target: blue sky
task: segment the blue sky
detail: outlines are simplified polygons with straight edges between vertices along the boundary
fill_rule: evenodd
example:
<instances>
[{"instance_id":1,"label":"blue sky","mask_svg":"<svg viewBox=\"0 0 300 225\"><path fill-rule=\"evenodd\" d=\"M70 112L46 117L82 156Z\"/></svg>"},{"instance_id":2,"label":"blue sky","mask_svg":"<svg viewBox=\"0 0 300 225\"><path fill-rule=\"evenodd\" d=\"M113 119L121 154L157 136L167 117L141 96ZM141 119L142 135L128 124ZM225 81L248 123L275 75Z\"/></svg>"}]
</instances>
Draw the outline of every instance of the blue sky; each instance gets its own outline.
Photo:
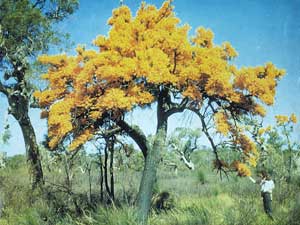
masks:
<instances>
[{"instance_id":1,"label":"blue sky","mask_svg":"<svg viewBox=\"0 0 300 225\"><path fill-rule=\"evenodd\" d=\"M279 83L276 96L276 102L273 106L268 108L269 115L265 118L268 123L274 123L273 116L277 114L290 114L294 111L299 118L300 116L300 105L298 104L300 96L300 1L292 0L189 0L174 0L173 4L175 8L176 15L180 18L182 23L188 23L192 28L191 35L199 25L212 29L215 35L215 43L220 44L225 41L229 41L238 52L240 56L233 62L239 66L252 66L264 64L265 62L272 61L278 68L284 68L287 72L286 76ZM84 1L80 1L79 10L63 23L59 26L61 30L71 33L71 39L77 44L86 44L87 48L92 47L91 42L98 34L107 34L109 28L106 24L107 19L111 16L111 11L119 5L119 0L94 0ZM11 127L12 137L9 145L4 146L0 146L0 151L6 151L10 155L25 152L24 143L20 129L14 119L10 117L9 122ZM154 132L155 117L155 113L148 109L147 113L134 112L129 114L128 118L130 122L141 124L145 123L145 115L147 116L147 120L145 132L148 134ZM37 134L38 140L41 140L46 131L46 122L39 119L39 110L31 110L30 115ZM187 115L184 117L172 117L170 120L170 130L177 126L190 126L197 127L198 123ZM2 95L0 98L0 132L2 132L5 112L7 105L6 99ZM124 0L124 3L129 6L134 14L142 1L132 0ZM145 2L154 4L158 7L162 4L163 0L152 0Z\"/></svg>"}]
</instances>

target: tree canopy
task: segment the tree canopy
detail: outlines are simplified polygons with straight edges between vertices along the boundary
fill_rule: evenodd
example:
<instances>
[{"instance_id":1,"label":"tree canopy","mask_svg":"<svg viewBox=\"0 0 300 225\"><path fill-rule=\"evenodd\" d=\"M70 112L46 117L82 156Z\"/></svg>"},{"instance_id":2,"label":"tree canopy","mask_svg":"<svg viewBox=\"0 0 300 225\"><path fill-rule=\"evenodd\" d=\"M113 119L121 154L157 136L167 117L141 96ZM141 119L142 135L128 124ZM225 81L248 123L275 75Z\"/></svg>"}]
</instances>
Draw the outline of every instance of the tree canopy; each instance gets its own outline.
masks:
<instances>
[{"instance_id":1,"label":"tree canopy","mask_svg":"<svg viewBox=\"0 0 300 225\"><path fill-rule=\"evenodd\" d=\"M190 27L186 24L182 25L179 19L175 15L171 1L167 1L159 8L143 3L134 17L128 7L124 5L114 10L112 16L108 21L111 28L106 36L100 35L93 42L99 50L88 50L81 46L76 47L77 55L71 55L62 54L53 56L42 55L38 58L41 63L49 65L49 71L41 77L49 81L49 85L46 90L34 93L44 111L41 116L48 118L48 124L50 141L49 146L53 149L67 137L72 137L72 142L69 147L72 151L92 138L103 124L106 119L116 123L124 120L125 114L135 108L158 103L163 97L163 118L164 122L172 114L186 110L191 110L199 116L203 132L208 138L216 154L217 160L217 168L226 166L218 158L217 147L214 143L209 130L213 124L213 131L228 139L230 146L241 153L240 161L233 162L233 166L237 169L240 175L249 175L250 172L244 162L255 165L258 155L255 144L240 123L243 116L265 116L265 107L274 104L275 89L278 81L284 74L284 70L278 69L270 62L261 66L237 68L232 61L238 54L228 41L218 45L213 42L214 33L209 29L199 27L193 37L189 36Z\"/></svg>"}]
</instances>

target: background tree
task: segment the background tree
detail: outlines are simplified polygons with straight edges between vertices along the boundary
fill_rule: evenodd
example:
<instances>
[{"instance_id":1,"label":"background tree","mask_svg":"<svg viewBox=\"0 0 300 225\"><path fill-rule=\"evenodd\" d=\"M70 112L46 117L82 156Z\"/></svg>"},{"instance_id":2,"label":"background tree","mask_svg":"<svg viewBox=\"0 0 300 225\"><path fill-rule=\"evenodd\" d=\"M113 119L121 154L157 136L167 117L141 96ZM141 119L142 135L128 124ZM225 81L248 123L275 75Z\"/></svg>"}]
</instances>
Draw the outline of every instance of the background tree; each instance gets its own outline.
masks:
<instances>
[{"instance_id":1,"label":"background tree","mask_svg":"<svg viewBox=\"0 0 300 225\"><path fill-rule=\"evenodd\" d=\"M273 104L277 81L284 75L284 71L276 68L271 62L263 66L237 68L230 62L238 54L228 42L219 45L213 44L213 34L211 30L201 27L197 29L196 34L191 40L188 36L189 26L179 24L179 20L175 15L170 1L166 1L159 9L152 5L142 4L134 18L131 14L130 9L125 5L113 11L112 17L107 21L111 28L107 36L98 36L93 43L99 47L99 51L87 50L82 47L77 47L77 55L73 56L62 55L50 56L44 55L39 57L40 62L50 65L48 72L42 77L50 82L47 89L41 92L36 92L35 96L39 99L40 106L44 109L43 115L48 118L49 144L53 149L68 137L74 139L69 147L71 151L91 139L103 125L107 121L120 128L136 142L145 157L144 169L137 201L139 218L145 222L149 211L152 191L156 176L156 169L160 159L160 153L164 148L164 143L168 126L168 118L173 114L189 110L199 117L203 133L208 139L215 155L215 166L220 171L227 172L233 168L242 176L249 175L250 171L246 164L255 165L258 155L255 144L247 134L243 125L242 116L265 116L264 106ZM142 108L148 105L156 107L157 119L155 140L151 144L139 127L126 123L126 113L138 107ZM238 161L227 163L223 162L218 153L219 146L218 139L224 145L228 146L239 154Z\"/></svg>"},{"instance_id":2,"label":"background tree","mask_svg":"<svg viewBox=\"0 0 300 225\"><path fill-rule=\"evenodd\" d=\"M293 176L293 172L296 168L297 155L299 152L299 143L293 141L293 133L297 119L294 113L290 116L280 115L275 116L276 120L276 126L263 128L258 129L257 136L261 145L264 146L261 156L260 162L261 166L268 170L279 179L285 179L289 183Z\"/></svg>"},{"instance_id":3,"label":"background tree","mask_svg":"<svg viewBox=\"0 0 300 225\"><path fill-rule=\"evenodd\" d=\"M29 81L28 77L32 70L32 65L37 54L42 52L46 52L52 44L58 44L62 34L59 34L55 27L56 23L62 20L76 9L78 5L77 0L68 0L64 1L58 0L39 0L35 1L25 0L1 0L0 5L0 92L6 96L9 106L9 112L17 121L21 128L23 134L26 150L27 159L30 166L30 170L33 180L33 186L39 183L43 182L43 174L38 147L33 127L28 114L30 101L33 90L33 86Z\"/></svg>"},{"instance_id":4,"label":"background tree","mask_svg":"<svg viewBox=\"0 0 300 225\"><path fill-rule=\"evenodd\" d=\"M195 150L199 149L199 139L201 136L201 132L199 128L198 129L194 129L178 127L175 130L168 138L168 146L170 146L170 152L174 152L175 154L179 155L179 159L190 169L194 170L194 164L191 160L191 155Z\"/></svg>"}]
</instances>

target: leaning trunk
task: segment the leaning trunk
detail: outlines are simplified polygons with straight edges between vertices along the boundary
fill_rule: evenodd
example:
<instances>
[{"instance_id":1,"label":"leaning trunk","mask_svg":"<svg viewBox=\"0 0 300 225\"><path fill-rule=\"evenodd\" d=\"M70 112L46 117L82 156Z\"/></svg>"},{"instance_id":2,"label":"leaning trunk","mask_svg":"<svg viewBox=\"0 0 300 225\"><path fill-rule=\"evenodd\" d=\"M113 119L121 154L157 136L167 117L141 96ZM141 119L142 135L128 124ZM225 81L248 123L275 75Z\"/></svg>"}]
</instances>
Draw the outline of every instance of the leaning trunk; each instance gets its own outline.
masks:
<instances>
[{"instance_id":1,"label":"leaning trunk","mask_svg":"<svg viewBox=\"0 0 300 225\"><path fill-rule=\"evenodd\" d=\"M24 139L26 151L27 159L30 165L30 173L32 176L32 187L34 188L44 183L42 166L41 163L39 151L38 146L36 140L36 138L33 127L30 121L29 117L23 117L19 122L20 127L21 127Z\"/></svg>"}]
</instances>

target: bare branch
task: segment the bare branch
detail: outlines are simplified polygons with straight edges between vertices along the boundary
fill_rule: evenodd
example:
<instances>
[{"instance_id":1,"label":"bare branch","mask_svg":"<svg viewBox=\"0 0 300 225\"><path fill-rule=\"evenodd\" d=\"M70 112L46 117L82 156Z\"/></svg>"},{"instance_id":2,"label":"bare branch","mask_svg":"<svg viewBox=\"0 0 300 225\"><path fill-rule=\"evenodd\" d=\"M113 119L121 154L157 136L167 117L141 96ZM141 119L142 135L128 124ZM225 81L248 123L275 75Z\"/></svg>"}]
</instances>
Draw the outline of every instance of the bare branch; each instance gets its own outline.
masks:
<instances>
[{"instance_id":1,"label":"bare branch","mask_svg":"<svg viewBox=\"0 0 300 225\"><path fill-rule=\"evenodd\" d=\"M177 152L180 156L180 160L184 162L184 163L190 170L194 170L195 168L194 163L190 160L191 161L187 160L187 159L183 151L181 151L177 148L179 147L174 144L172 144L171 147L173 147L176 153Z\"/></svg>"},{"instance_id":2,"label":"bare branch","mask_svg":"<svg viewBox=\"0 0 300 225\"><path fill-rule=\"evenodd\" d=\"M108 130L101 131L101 130L98 132L97 133L101 136L105 138L111 137L112 136L120 132L121 130L121 128L120 127L116 127Z\"/></svg>"},{"instance_id":3,"label":"bare branch","mask_svg":"<svg viewBox=\"0 0 300 225\"><path fill-rule=\"evenodd\" d=\"M190 110L196 114L199 118L201 122L202 128L202 130L208 139L210 143L214 153L217 161L220 161L217 150L217 147L214 142L212 137L211 136L208 131L207 124L206 124L204 116L196 109L195 109L191 107L188 109Z\"/></svg>"},{"instance_id":4,"label":"bare branch","mask_svg":"<svg viewBox=\"0 0 300 225\"><path fill-rule=\"evenodd\" d=\"M210 103L209 105L210 100L208 100L208 103L205 108L203 114L205 116L208 109L210 105Z\"/></svg>"}]
</instances>

